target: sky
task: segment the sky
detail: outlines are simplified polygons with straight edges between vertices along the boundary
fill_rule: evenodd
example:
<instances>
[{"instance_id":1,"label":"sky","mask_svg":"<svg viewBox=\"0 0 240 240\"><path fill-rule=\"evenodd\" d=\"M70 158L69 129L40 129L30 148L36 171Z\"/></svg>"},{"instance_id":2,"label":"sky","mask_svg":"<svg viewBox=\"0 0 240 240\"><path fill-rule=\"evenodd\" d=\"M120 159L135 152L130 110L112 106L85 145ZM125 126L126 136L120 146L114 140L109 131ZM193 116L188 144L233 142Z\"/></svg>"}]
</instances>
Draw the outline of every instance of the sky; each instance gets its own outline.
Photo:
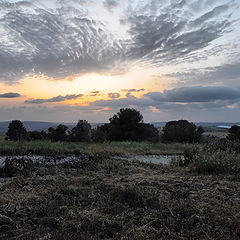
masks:
<instances>
[{"instance_id":1,"label":"sky","mask_svg":"<svg viewBox=\"0 0 240 240\"><path fill-rule=\"evenodd\" d=\"M144 117L145 122L156 122L183 119L196 122L205 121L212 122L217 121L236 122L240 120L240 0L234 0L45 0L0 0L0 122L17 119L33 121L74 122L83 119L93 122L105 122L122 108L130 107L139 110Z\"/></svg>"}]
</instances>

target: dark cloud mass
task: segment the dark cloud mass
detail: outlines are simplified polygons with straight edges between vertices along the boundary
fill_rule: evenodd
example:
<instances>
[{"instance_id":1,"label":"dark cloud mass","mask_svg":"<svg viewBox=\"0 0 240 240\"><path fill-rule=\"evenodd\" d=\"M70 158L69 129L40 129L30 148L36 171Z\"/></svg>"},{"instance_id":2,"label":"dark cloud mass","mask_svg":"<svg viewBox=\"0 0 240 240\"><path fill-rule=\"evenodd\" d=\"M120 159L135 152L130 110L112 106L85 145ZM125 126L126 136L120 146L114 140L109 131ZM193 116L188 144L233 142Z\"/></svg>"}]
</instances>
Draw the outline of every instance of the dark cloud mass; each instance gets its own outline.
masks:
<instances>
[{"instance_id":1,"label":"dark cloud mass","mask_svg":"<svg viewBox=\"0 0 240 240\"><path fill-rule=\"evenodd\" d=\"M62 96L60 95L52 98L46 99L39 99L29 100L25 101L25 103L32 104L38 104L49 103L53 103L62 102L66 100L73 100L79 98L83 96L82 94L77 95L73 94L74 95L70 95Z\"/></svg>"},{"instance_id":2,"label":"dark cloud mass","mask_svg":"<svg viewBox=\"0 0 240 240\"><path fill-rule=\"evenodd\" d=\"M100 0L100 5L93 1L59 1L55 0L31 1L10 1L0 0L0 7L0 81L13 82L30 73L39 74L44 74L55 79L77 74L96 72L116 71L125 67L129 61L135 61L153 65L168 64L172 61L179 62L188 59L196 62L199 56L198 51L210 46L213 41L223 36L225 32L233 32L232 24L236 19L230 17L239 5L236 0L206 1L161 1L157 0L133 1ZM109 26L118 21L124 23L128 28L126 34L118 34L118 26L113 29ZM104 13L117 7L122 8L122 13L116 16L110 11L110 16L107 20ZM103 6L98 11L103 13L100 17L91 10Z\"/></svg>"},{"instance_id":3,"label":"dark cloud mass","mask_svg":"<svg viewBox=\"0 0 240 240\"><path fill-rule=\"evenodd\" d=\"M13 93L9 92L9 93L0 94L0 98L17 98L22 96L18 93Z\"/></svg>"},{"instance_id":4,"label":"dark cloud mass","mask_svg":"<svg viewBox=\"0 0 240 240\"><path fill-rule=\"evenodd\" d=\"M207 87L197 86L195 87L188 87L176 88L169 90L165 90L163 93L159 92L154 92L146 94L144 95L147 97L153 100L161 102L180 102L184 103L201 102L208 102L216 100L226 100L239 99L240 97L240 90L231 88L223 87L215 87L209 86Z\"/></svg>"}]
</instances>

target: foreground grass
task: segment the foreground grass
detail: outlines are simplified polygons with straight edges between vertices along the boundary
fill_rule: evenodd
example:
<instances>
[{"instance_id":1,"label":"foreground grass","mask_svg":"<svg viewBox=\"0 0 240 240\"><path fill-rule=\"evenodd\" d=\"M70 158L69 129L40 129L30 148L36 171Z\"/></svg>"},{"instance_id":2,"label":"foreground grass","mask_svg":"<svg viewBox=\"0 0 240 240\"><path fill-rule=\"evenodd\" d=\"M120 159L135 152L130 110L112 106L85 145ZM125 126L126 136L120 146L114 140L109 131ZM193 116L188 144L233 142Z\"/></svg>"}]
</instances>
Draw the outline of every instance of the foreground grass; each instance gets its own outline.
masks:
<instances>
[{"instance_id":1,"label":"foreground grass","mask_svg":"<svg viewBox=\"0 0 240 240\"><path fill-rule=\"evenodd\" d=\"M100 143L82 143L60 142L41 141L25 142L15 142L5 141L4 139L0 139L0 155L15 155L19 154L23 155L32 154L67 154L90 153L108 153L111 155L139 154L169 155L173 155L182 154L187 145L185 144L170 144L154 143L144 142L140 143L136 142L122 142Z\"/></svg>"},{"instance_id":2,"label":"foreground grass","mask_svg":"<svg viewBox=\"0 0 240 240\"><path fill-rule=\"evenodd\" d=\"M52 166L46 167L42 166L34 167L28 175L15 177L0 184L0 239L17 239L22 240L27 239L62 240L68 239L73 240L86 239L129 239L133 240L146 239L150 240L163 239L240 239L240 186L239 182L230 181L228 177L199 176L190 174L187 168L173 168L166 166L147 164L99 157L95 159L83 159L73 164L65 164L61 166Z\"/></svg>"}]
</instances>

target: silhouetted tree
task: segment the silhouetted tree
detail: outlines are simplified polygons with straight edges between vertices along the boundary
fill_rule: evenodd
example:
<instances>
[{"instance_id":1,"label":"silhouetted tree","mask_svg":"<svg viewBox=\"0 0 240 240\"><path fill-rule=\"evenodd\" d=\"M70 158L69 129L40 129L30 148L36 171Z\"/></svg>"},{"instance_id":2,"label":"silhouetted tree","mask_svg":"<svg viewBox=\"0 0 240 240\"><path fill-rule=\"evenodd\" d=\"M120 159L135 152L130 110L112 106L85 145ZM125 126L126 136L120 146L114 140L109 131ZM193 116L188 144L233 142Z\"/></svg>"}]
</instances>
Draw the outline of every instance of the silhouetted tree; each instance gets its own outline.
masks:
<instances>
[{"instance_id":1,"label":"silhouetted tree","mask_svg":"<svg viewBox=\"0 0 240 240\"><path fill-rule=\"evenodd\" d=\"M139 139L137 140L142 141L158 142L159 140L159 132L157 128L155 127L153 126L155 125L145 123L141 123L140 125L139 123Z\"/></svg>"},{"instance_id":2,"label":"silhouetted tree","mask_svg":"<svg viewBox=\"0 0 240 240\"><path fill-rule=\"evenodd\" d=\"M163 133L162 138L164 142L186 142L190 143L195 142L199 142L201 138L201 136L204 131L202 127L197 127L195 124L191 123L190 123L186 120L181 120L177 121L171 121L167 123L163 129Z\"/></svg>"},{"instance_id":3,"label":"silhouetted tree","mask_svg":"<svg viewBox=\"0 0 240 240\"><path fill-rule=\"evenodd\" d=\"M140 113L140 112L134 109L126 108L124 109L120 109L120 111L111 118L109 119L110 123L109 124L109 128L108 137L110 141L126 141L124 140L133 141L138 141L139 139L139 124L143 122L143 117Z\"/></svg>"},{"instance_id":4,"label":"silhouetted tree","mask_svg":"<svg viewBox=\"0 0 240 240\"><path fill-rule=\"evenodd\" d=\"M234 141L240 141L240 126L235 125L231 127L228 132L229 132L228 136L227 137L229 140Z\"/></svg>"},{"instance_id":5,"label":"silhouetted tree","mask_svg":"<svg viewBox=\"0 0 240 240\"><path fill-rule=\"evenodd\" d=\"M94 142L98 142L102 143L107 140L108 133L109 131L108 132L109 126L108 128L109 124L105 124L101 126L99 126L95 129L92 129L92 139Z\"/></svg>"},{"instance_id":6,"label":"silhouetted tree","mask_svg":"<svg viewBox=\"0 0 240 240\"><path fill-rule=\"evenodd\" d=\"M98 137L101 136L101 142L105 138L110 141L158 141L158 130L154 126L149 124L143 123L143 117L140 112L134 109L126 108L121 110L111 118L109 119L110 123L99 127L95 133Z\"/></svg>"},{"instance_id":7,"label":"silhouetted tree","mask_svg":"<svg viewBox=\"0 0 240 240\"><path fill-rule=\"evenodd\" d=\"M77 124L70 132L70 141L75 142L90 142L91 140L91 125L85 120L79 120Z\"/></svg>"},{"instance_id":8,"label":"silhouetted tree","mask_svg":"<svg viewBox=\"0 0 240 240\"><path fill-rule=\"evenodd\" d=\"M5 138L11 141L21 141L26 139L27 137L27 132L23 124L20 120L13 120L10 124L9 122L8 130L6 134L7 137Z\"/></svg>"},{"instance_id":9,"label":"silhouetted tree","mask_svg":"<svg viewBox=\"0 0 240 240\"><path fill-rule=\"evenodd\" d=\"M48 137L49 137L51 141L66 141L68 140L68 136L66 132L68 128L68 127L62 124L61 124L57 126L56 129L52 127L51 126L48 130Z\"/></svg>"}]
</instances>

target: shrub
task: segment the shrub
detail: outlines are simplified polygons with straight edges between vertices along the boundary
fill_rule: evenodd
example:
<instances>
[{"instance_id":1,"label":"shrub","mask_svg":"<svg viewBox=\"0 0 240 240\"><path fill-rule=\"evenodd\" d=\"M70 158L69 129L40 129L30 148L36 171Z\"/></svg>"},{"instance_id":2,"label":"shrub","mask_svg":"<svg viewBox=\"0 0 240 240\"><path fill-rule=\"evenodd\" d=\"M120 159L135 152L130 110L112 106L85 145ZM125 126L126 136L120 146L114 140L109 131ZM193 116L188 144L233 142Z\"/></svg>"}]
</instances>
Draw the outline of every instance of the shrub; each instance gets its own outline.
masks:
<instances>
[{"instance_id":1,"label":"shrub","mask_svg":"<svg viewBox=\"0 0 240 240\"><path fill-rule=\"evenodd\" d=\"M193 146L189 146L184 149L184 154L183 152L184 159L183 164L186 166L193 162L195 156L199 151L199 147L195 145L191 145Z\"/></svg>"},{"instance_id":2,"label":"shrub","mask_svg":"<svg viewBox=\"0 0 240 240\"><path fill-rule=\"evenodd\" d=\"M191 171L200 174L227 174L240 175L240 155L235 153L231 153L227 151L217 150L219 151L211 152L207 151L203 151L195 155L192 163L190 166Z\"/></svg>"},{"instance_id":3,"label":"shrub","mask_svg":"<svg viewBox=\"0 0 240 240\"><path fill-rule=\"evenodd\" d=\"M229 140L234 141L240 141L240 126L235 125L233 126L229 129L229 133L227 137Z\"/></svg>"},{"instance_id":4,"label":"shrub","mask_svg":"<svg viewBox=\"0 0 240 240\"><path fill-rule=\"evenodd\" d=\"M33 169L33 161L29 159L27 159L23 157L19 158L15 157L16 158L8 158L3 162L3 166L4 167L0 168L0 177L13 177L19 175L17 174L22 174L25 176L30 176Z\"/></svg>"}]
</instances>

